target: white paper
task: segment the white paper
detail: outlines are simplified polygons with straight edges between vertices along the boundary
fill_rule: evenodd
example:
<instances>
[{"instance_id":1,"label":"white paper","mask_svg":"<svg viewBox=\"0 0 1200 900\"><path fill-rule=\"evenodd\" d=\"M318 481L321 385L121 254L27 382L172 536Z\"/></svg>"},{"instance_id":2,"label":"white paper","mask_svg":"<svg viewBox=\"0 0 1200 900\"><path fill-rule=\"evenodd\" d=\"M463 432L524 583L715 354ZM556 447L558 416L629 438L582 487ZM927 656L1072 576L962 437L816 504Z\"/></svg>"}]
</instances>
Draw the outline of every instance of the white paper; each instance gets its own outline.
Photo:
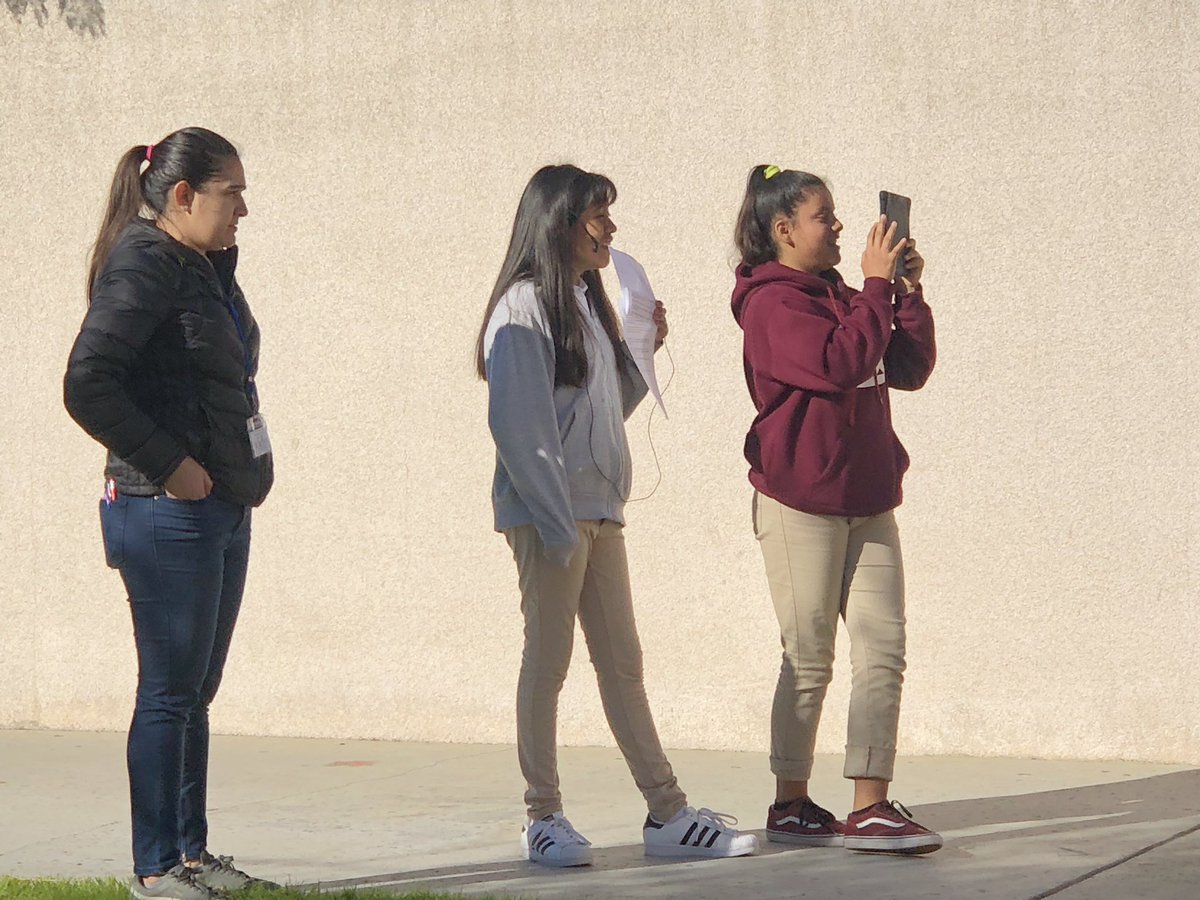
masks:
<instances>
[{"instance_id":1,"label":"white paper","mask_svg":"<svg viewBox=\"0 0 1200 900\"><path fill-rule=\"evenodd\" d=\"M610 247L610 253L621 288L618 308L622 319L624 336L632 356L652 395L666 417L667 414L655 372L654 354L658 327L653 320L653 314L656 308L656 298L643 268L634 258Z\"/></svg>"}]
</instances>

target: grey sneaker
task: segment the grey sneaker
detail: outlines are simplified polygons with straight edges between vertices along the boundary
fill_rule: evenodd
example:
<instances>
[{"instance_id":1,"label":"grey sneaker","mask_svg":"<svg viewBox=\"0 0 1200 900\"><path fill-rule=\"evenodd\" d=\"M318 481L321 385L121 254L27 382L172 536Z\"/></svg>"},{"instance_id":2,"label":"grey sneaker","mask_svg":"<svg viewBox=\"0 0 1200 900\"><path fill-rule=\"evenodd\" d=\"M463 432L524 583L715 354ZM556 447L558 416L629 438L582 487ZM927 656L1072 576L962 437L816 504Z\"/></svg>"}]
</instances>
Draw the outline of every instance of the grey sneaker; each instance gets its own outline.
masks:
<instances>
[{"instance_id":1,"label":"grey sneaker","mask_svg":"<svg viewBox=\"0 0 1200 900\"><path fill-rule=\"evenodd\" d=\"M130 895L137 900L157 900L157 898L169 898L169 900L211 900L220 896L202 884L198 883L194 871L181 864L168 871L152 885L143 884L140 878L135 876L130 885Z\"/></svg>"},{"instance_id":2,"label":"grey sneaker","mask_svg":"<svg viewBox=\"0 0 1200 900\"><path fill-rule=\"evenodd\" d=\"M233 856L215 856L205 851L201 855L199 866L191 868L196 882L216 892L232 892L253 886L258 888L271 890L281 888L279 884L251 876L233 866Z\"/></svg>"}]
</instances>

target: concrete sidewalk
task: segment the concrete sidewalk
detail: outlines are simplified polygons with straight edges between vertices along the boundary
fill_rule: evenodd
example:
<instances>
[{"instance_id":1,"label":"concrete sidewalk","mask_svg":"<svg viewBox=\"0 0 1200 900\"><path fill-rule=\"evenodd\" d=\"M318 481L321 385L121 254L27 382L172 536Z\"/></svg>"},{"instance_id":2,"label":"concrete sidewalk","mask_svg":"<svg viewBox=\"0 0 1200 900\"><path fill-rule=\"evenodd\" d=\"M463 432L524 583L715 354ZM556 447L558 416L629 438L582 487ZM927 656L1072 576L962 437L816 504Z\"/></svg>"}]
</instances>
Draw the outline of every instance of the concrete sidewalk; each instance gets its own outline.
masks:
<instances>
[{"instance_id":1,"label":"concrete sidewalk","mask_svg":"<svg viewBox=\"0 0 1200 900\"><path fill-rule=\"evenodd\" d=\"M838 849L795 849L765 843L757 858L680 862L644 859L639 836L645 809L617 750L595 748L563 749L560 764L567 813L596 846L596 865L582 870L546 870L516 859L523 786L511 746L219 737L213 739L210 805L212 851L236 854L238 866L275 880L335 887L362 885L537 898L894 898L1061 898L1065 900L1195 900L1200 897L1200 769L1148 764L949 758L904 759L898 764L894 795L947 838L946 847L927 858L872 858ZM123 734L0 730L0 875L126 876L131 867ZM738 815L744 828L761 829L773 784L764 754L676 750L669 754L692 803ZM820 758L811 785L818 801L844 816L852 795L836 757Z\"/></svg>"}]
</instances>

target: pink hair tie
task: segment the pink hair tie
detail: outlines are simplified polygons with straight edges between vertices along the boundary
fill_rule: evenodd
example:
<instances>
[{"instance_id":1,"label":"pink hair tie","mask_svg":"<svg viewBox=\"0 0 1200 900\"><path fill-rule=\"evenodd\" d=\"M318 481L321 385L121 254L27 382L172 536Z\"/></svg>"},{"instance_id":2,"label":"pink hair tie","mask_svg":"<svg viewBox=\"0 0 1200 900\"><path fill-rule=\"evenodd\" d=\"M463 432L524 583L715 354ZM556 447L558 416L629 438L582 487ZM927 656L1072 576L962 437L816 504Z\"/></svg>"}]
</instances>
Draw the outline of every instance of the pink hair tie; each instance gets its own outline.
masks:
<instances>
[{"instance_id":1,"label":"pink hair tie","mask_svg":"<svg viewBox=\"0 0 1200 900\"><path fill-rule=\"evenodd\" d=\"M145 153L145 160L150 163L155 145L147 145Z\"/></svg>"}]
</instances>

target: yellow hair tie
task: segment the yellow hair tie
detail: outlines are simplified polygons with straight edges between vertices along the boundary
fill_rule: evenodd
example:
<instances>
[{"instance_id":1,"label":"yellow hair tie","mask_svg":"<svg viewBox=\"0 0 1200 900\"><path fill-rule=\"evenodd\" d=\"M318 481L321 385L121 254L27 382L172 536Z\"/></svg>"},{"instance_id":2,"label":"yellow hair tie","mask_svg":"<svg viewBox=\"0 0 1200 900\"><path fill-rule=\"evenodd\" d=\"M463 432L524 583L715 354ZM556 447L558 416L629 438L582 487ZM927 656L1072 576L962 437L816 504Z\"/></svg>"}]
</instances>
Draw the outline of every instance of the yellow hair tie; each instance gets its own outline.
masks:
<instances>
[{"instance_id":1,"label":"yellow hair tie","mask_svg":"<svg viewBox=\"0 0 1200 900\"><path fill-rule=\"evenodd\" d=\"M770 165L765 168L763 172L764 179L768 180L781 172L781 170L778 166Z\"/></svg>"}]
</instances>

